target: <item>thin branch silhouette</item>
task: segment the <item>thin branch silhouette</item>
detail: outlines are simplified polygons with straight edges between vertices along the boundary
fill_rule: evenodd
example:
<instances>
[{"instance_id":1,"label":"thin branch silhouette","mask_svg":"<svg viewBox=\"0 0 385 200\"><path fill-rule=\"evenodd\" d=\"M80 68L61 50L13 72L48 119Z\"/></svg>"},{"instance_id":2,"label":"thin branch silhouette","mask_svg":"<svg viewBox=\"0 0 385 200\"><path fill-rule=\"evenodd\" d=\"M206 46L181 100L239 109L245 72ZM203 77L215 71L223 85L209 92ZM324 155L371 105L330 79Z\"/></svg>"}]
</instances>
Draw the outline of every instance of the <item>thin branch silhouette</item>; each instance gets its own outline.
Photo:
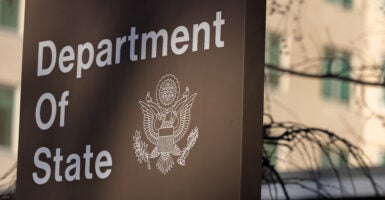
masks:
<instances>
[{"instance_id":1,"label":"thin branch silhouette","mask_svg":"<svg viewBox=\"0 0 385 200\"><path fill-rule=\"evenodd\" d=\"M356 191L358 186L353 176L365 178L372 188L372 195L378 197L383 194L383 190L375 181L371 174L370 169L367 164L367 160L363 151L358 147L352 144L347 140L330 131L321 128L309 127L305 125L293 122L275 122L272 116L265 114L265 120L263 128L264 147L263 160L263 182L268 185L270 190L277 190L269 192L271 199L277 199L281 198L277 194L278 189L274 186L279 185L286 199L290 199L290 193L286 188L291 185L296 185L305 190L312 193L317 197L323 199L360 197ZM281 156L271 152L266 145L274 145L274 152L279 148L284 149L288 152L280 161L302 172L304 177L296 173L291 176L288 172L284 177L271 162L275 156L279 158ZM322 174L323 170L318 168L319 162L316 161L313 154L315 149L322 154L329 167L329 171L337 182L331 185L322 182L323 175ZM299 153L301 160L303 160L303 166L291 163L285 159L293 153ZM331 191L338 191L338 197L331 193ZM339 162L336 162L335 156L337 156ZM312 183L313 187L308 183Z\"/></svg>"}]
</instances>

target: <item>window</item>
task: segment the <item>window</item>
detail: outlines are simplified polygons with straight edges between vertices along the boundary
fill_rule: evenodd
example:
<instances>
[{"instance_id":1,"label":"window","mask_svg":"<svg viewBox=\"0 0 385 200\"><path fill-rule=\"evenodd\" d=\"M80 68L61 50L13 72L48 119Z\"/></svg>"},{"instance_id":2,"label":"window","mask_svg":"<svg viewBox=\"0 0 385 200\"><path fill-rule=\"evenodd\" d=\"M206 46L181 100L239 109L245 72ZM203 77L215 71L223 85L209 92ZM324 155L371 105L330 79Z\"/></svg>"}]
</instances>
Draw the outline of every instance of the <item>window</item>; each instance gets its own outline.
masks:
<instances>
[{"instance_id":1,"label":"window","mask_svg":"<svg viewBox=\"0 0 385 200\"><path fill-rule=\"evenodd\" d=\"M277 162L277 146L272 144L264 144L264 151L266 152L264 152L269 159L270 157L270 165L275 166Z\"/></svg>"},{"instance_id":2,"label":"window","mask_svg":"<svg viewBox=\"0 0 385 200\"><path fill-rule=\"evenodd\" d=\"M323 63L323 69L325 74L331 74L338 75L344 77L349 77L350 65L350 54L346 52L339 52L333 49L326 48L325 53L325 57ZM323 85L322 92L324 97L328 99L336 100L341 102L348 103L350 99L350 85L348 81L338 80L330 78L324 78L323 81Z\"/></svg>"},{"instance_id":3,"label":"window","mask_svg":"<svg viewBox=\"0 0 385 200\"><path fill-rule=\"evenodd\" d=\"M0 86L0 145L9 146L11 145L11 129L12 119L13 99L13 92L11 89L3 87Z\"/></svg>"},{"instance_id":4,"label":"window","mask_svg":"<svg viewBox=\"0 0 385 200\"><path fill-rule=\"evenodd\" d=\"M270 33L271 34L266 34L266 38L265 57L266 63L276 66L280 66L280 37L278 34L274 34ZM267 85L273 88L277 88L279 85L281 73L279 71L271 69L266 69L266 72L265 70Z\"/></svg>"},{"instance_id":5,"label":"window","mask_svg":"<svg viewBox=\"0 0 385 200\"><path fill-rule=\"evenodd\" d=\"M19 4L19 0L0 0L0 26L5 28L12 29L17 29L18 25Z\"/></svg>"},{"instance_id":6,"label":"window","mask_svg":"<svg viewBox=\"0 0 385 200\"><path fill-rule=\"evenodd\" d=\"M321 161L321 167L325 169L335 168L339 168L346 167L348 162L348 158L349 154L348 151L342 151L344 150L337 151L331 150L333 149L327 149L329 150L320 151L322 152Z\"/></svg>"},{"instance_id":7,"label":"window","mask_svg":"<svg viewBox=\"0 0 385 200\"><path fill-rule=\"evenodd\" d=\"M352 8L353 4L353 0L327 0L328 2L341 5L342 6L345 8L349 9Z\"/></svg>"}]
</instances>

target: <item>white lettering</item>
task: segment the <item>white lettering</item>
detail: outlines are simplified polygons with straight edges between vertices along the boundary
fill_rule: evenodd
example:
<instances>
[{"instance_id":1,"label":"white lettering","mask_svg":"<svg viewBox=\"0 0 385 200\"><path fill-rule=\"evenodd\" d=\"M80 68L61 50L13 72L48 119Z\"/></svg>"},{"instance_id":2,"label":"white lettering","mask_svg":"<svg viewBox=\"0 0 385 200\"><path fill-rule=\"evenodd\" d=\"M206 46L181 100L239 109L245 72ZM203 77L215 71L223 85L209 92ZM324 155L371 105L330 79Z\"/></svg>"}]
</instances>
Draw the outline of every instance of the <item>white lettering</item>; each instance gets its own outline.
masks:
<instances>
[{"instance_id":1,"label":"white lettering","mask_svg":"<svg viewBox=\"0 0 385 200\"><path fill-rule=\"evenodd\" d=\"M97 155L94 163L91 163L91 159L93 158L93 153L91 150L91 145L87 145L84 152L83 157L83 167L82 164L81 155L75 153L71 154L66 158L64 158L61 148L55 148L55 156L51 159L51 150L46 147L41 147L35 152L34 157L34 164L37 169L42 171L35 172L35 170L32 174L33 180L36 184L41 185L45 184L51 179L51 175L53 175L53 179L55 182L59 182L68 181L68 182L79 181L83 178L87 180L93 179L93 173L94 171L99 179L106 179L111 175L112 171L112 159L111 154L107 151L102 151L96 154ZM42 161L41 159L42 155L46 161ZM65 163L61 162L65 159ZM94 168L90 169L92 165ZM82 169L84 170L82 175ZM52 170L54 170L52 174Z\"/></svg>"},{"instance_id":2,"label":"white lettering","mask_svg":"<svg viewBox=\"0 0 385 200\"><path fill-rule=\"evenodd\" d=\"M91 179L93 178L93 174L90 171L90 161L92 157L93 159L93 153L91 153L91 146L89 145L86 146L86 151L83 155L83 157L85 160L85 176L87 179Z\"/></svg>"},{"instance_id":3,"label":"white lettering","mask_svg":"<svg viewBox=\"0 0 385 200\"><path fill-rule=\"evenodd\" d=\"M135 51L136 41L139 37L137 33L136 35L136 27L131 27L131 32L129 37L128 38L128 39L130 43L130 60L133 61L137 61L138 59L138 57Z\"/></svg>"},{"instance_id":4,"label":"white lettering","mask_svg":"<svg viewBox=\"0 0 385 200\"><path fill-rule=\"evenodd\" d=\"M198 50L198 40L199 42L198 36L200 31L203 30L204 30L204 50L208 50L210 47L210 26L207 22L203 22L200 24L195 24L193 27L193 45L192 50L193 52Z\"/></svg>"},{"instance_id":5,"label":"white lettering","mask_svg":"<svg viewBox=\"0 0 385 200\"><path fill-rule=\"evenodd\" d=\"M57 53L55 44L51 41L48 40L48 41L39 42L38 59L38 66L37 75L38 77L43 76L49 75L53 70L55 65ZM43 65L43 58L44 48L46 48L47 46L50 50L51 54L51 61L50 65L46 68L44 70Z\"/></svg>"},{"instance_id":6,"label":"white lettering","mask_svg":"<svg viewBox=\"0 0 385 200\"><path fill-rule=\"evenodd\" d=\"M59 103L60 111L60 127L64 127L65 123L65 111L66 105L67 107L69 103L67 99L68 95L69 97L69 92L68 90L64 92L63 93L61 97L61 99Z\"/></svg>"},{"instance_id":7,"label":"white lettering","mask_svg":"<svg viewBox=\"0 0 385 200\"><path fill-rule=\"evenodd\" d=\"M39 158L41 154L45 154L46 159L47 158L51 158L51 153L49 149L45 147L41 147L35 152L34 159L34 163L36 167L43 170L45 174L43 177L39 177L38 173L37 172L33 172L32 177L33 175L33 180L36 184L41 185L47 183L51 175L51 169L49 165L45 162L41 161Z\"/></svg>"},{"instance_id":8,"label":"white lettering","mask_svg":"<svg viewBox=\"0 0 385 200\"><path fill-rule=\"evenodd\" d=\"M90 42L81 43L77 45L77 49L71 46L65 46L60 49L59 55L57 55L57 48L54 42L49 40L39 42L38 49L38 62L37 77L51 75L57 63L61 73L65 74L74 70L78 79L82 78L84 72L92 67L94 62L96 66L102 67L109 66L113 64L120 64L123 56L127 54L125 48L129 48L127 60L134 62L139 60L145 60L148 58L155 58L159 56L168 56L169 46L174 55L181 55L187 52L190 47L193 53L200 49L209 50L212 43L211 39L215 37L215 45L218 49L224 47L225 43L222 36L223 25L225 24L225 20L222 15L222 11L217 11L213 22L204 21L192 25L192 27L182 26L177 26L169 36L168 30L162 29L155 31L151 31L137 34L137 26L130 27L130 31L129 35L114 38L114 40L106 39L101 40L96 47ZM158 51L162 51L160 55ZM151 56L147 55L151 52ZM129 45L124 44L129 43Z\"/></svg>"},{"instance_id":9,"label":"white lettering","mask_svg":"<svg viewBox=\"0 0 385 200\"><path fill-rule=\"evenodd\" d=\"M62 176L60 174L60 164L62 160L63 162L63 156L61 154L61 150L62 149L58 148L56 149L56 153L53 159L55 163L55 179L57 182L61 182L62 180Z\"/></svg>"},{"instance_id":10,"label":"white lettering","mask_svg":"<svg viewBox=\"0 0 385 200\"><path fill-rule=\"evenodd\" d=\"M100 42L98 45L98 50L102 49L104 47L105 49L99 52L96 57L96 63L99 67L103 67L107 65L111 65L112 63L112 43L110 40L106 39L105 39L101 41ZM102 58L104 55L105 57L105 59L103 61Z\"/></svg>"},{"instance_id":11,"label":"white lettering","mask_svg":"<svg viewBox=\"0 0 385 200\"><path fill-rule=\"evenodd\" d=\"M217 12L216 13L216 19L213 23L213 24L216 28L215 35L215 43L218 48L224 47L224 42L221 38L222 32L222 25L224 25L226 20L222 19L222 12L220 11Z\"/></svg>"},{"instance_id":12,"label":"white lettering","mask_svg":"<svg viewBox=\"0 0 385 200\"><path fill-rule=\"evenodd\" d=\"M73 163L66 168L65 173L65 177L67 181L71 182L75 180L80 180L80 171L81 163L79 155L75 154L70 154L72 155L69 155L66 161L67 164L69 164L73 161L75 162ZM71 171L75 171L72 173L71 175Z\"/></svg>"},{"instance_id":13,"label":"white lettering","mask_svg":"<svg viewBox=\"0 0 385 200\"><path fill-rule=\"evenodd\" d=\"M168 38L168 34L166 30L163 29L157 32L156 34L154 31L150 31L152 32L142 34L142 44L141 58L142 60L146 59L146 50L148 38L152 40L152 45L151 56L152 58L156 58L157 54L157 46L159 37L162 37L163 44L162 47L162 56L167 56L167 50Z\"/></svg>"},{"instance_id":14,"label":"white lettering","mask_svg":"<svg viewBox=\"0 0 385 200\"><path fill-rule=\"evenodd\" d=\"M125 36L121 37L120 37L116 39L116 51L115 60L115 64L120 64L121 60L121 53L122 45L127 42L127 37Z\"/></svg>"},{"instance_id":15,"label":"white lettering","mask_svg":"<svg viewBox=\"0 0 385 200\"><path fill-rule=\"evenodd\" d=\"M179 26L173 31L171 39L171 48L175 55L180 55L184 53L187 51L189 45L187 44L183 44L179 49L177 45L179 43L190 41L189 40L189 33L186 27L184 26ZM179 35L181 36L178 36Z\"/></svg>"},{"instance_id":16,"label":"white lettering","mask_svg":"<svg viewBox=\"0 0 385 200\"><path fill-rule=\"evenodd\" d=\"M57 107L55 97L50 93L45 93L39 98L35 111L35 119L38 126L41 130L47 130L53 125L55 118L57 110L56 105ZM44 123L41 118L41 109L42 105L47 99L50 103L51 107L51 114L49 119L48 122Z\"/></svg>"},{"instance_id":17,"label":"white lettering","mask_svg":"<svg viewBox=\"0 0 385 200\"><path fill-rule=\"evenodd\" d=\"M74 67L74 63L69 61L73 61L75 60L75 56L74 49L70 46L65 46L61 51L59 55L59 69L64 73L66 73L70 72L73 68ZM65 62L71 62L66 65L65 66Z\"/></svg>"},{"instance_id":18,"label":"white lettering","mask_svg":"<svg viewBox=\"0 0 385 200\"><path fill-rule=\"evenodd\" d=\"M111 173L111 169L109 168L102 172L101 168L106 167L111 167L112 165L112 159L110 153L107 151L103 151L98 154L98 155L95 162L95 171L97 175L100 179L106 179ZM104 161L101 160L103 159Z\"/></svg>"},{"instance_id":19,"label":"white lettering","mask_svg":"<svg viewBox=\"0 0 385 200\"><path fill-rule=\"evenodd\" d=\"M77 74L76 78L81 78L82 76L82 71L90 68L93 62L94 56L94 49L91 43L87 42L87 43L79 45L78 44L78 49ZM85 56L84 55L85 51L89 52L88 53L88 58L87 62L84 62L83 60Z\"/></svg>"}]
</instances>

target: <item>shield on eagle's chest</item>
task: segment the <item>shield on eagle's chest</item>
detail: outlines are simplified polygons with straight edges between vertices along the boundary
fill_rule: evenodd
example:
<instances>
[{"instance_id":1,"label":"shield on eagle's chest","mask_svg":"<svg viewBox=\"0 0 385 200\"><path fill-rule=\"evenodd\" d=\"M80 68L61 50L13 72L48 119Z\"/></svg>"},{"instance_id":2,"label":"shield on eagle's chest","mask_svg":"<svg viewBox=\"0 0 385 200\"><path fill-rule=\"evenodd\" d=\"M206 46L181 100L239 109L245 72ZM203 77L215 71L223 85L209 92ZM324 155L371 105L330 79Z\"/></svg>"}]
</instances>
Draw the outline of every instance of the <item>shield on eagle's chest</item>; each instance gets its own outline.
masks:
<instances>
[{"instance_id":1,"label":"shield on eagle's chest","mask_svg":"<svg viewBox=\"0 0 385 200\"><path fill-rule=\"evenodd\" d=\"M163 129L159 129L159 136L157 146L159 152L162 153L171 153L173 149L174 141L173 128L161 128Z\"/></svg>"}]
</instances>

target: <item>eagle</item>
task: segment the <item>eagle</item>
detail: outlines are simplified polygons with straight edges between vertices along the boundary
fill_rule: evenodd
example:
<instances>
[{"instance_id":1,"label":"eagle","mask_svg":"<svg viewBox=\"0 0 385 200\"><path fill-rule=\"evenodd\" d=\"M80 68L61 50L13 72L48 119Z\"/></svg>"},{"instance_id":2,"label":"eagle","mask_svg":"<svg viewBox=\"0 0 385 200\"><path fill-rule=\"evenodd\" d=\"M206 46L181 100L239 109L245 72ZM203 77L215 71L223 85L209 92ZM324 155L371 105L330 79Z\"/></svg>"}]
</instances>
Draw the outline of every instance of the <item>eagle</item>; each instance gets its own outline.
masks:
<instances>
[{"instance_id":1,"label":"eagle","mask_svg":"<svg viewBox=\"0 0 385 200\"><path fill-rule=\"evenodd\" d=\"M147 140L155 146L150 154L145 154L143 160L149 163L148 158L158 158L156 165L159 171L165 174L170 171L174 164L173 156L180 156L186 154L186 148L181 150L177 144L185 135L189 129L191 118L191 109L194 101L198 93L190 94L189 87L186 87L185 91L181 97L177 97L171 105L167 107L161 105L159 101L154 102L148 92L145 101L139 101L143 115L143 128ZM184 161L178 161L179 164L184 165ZM192 131L197 133L197 128ZM190 140L189 136L188 143Z\"/></svg>"}]
</instances>

